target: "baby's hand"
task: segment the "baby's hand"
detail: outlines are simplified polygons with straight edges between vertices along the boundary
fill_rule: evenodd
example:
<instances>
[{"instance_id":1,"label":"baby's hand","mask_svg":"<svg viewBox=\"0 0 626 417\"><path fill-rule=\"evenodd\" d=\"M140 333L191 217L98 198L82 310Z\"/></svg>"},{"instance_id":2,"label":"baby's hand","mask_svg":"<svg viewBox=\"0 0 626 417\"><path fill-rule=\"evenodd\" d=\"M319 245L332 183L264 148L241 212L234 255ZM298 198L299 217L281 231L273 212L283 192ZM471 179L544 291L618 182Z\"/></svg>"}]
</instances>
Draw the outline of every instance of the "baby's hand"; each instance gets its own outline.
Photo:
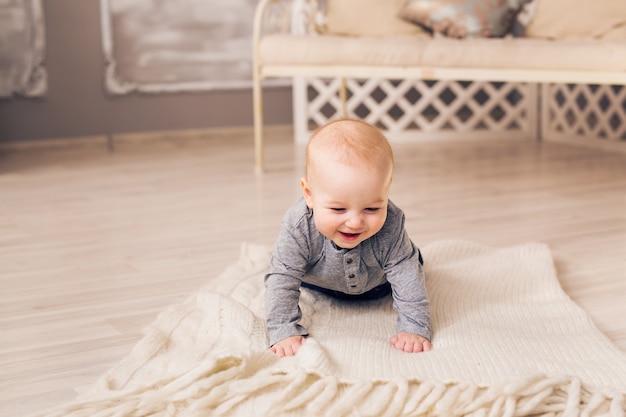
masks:
<instances>
[{"instance_id":1,"label":"baby's hand","mask_svg":"<svg viewBox=\"0 0 626 417\"><path fill-rule=\"evenodd\" d=\"M397 349L409 353L422 352L426 352L431 350L431 346L430 342L426 339L420 336L414 334L403 332L399 332L397 335L390 339L390 343Z\"/></svg>"},{"instance_id":2,"label":"baby's hand","mask_svg":"<svg viewBox=\"0 0 626 417\"><path fill-rule=\"evenodd\" d=\"M276 355L280 357L290 356L294 356L298 351L300 347L304 342L304 336L292 336L278 342L272 346L269 350Z\"/></svg>"}]
</instances>

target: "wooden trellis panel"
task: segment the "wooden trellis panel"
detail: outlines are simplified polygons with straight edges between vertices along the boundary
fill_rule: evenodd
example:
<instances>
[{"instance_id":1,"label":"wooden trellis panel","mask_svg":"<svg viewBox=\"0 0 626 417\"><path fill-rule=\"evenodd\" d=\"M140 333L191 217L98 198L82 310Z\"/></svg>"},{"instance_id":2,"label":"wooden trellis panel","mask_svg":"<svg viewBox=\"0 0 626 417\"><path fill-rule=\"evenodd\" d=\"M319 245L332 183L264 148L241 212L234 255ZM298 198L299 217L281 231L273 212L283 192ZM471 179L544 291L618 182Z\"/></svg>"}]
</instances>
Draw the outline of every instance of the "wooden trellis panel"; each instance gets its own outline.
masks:
<instances>
[{"instance_id":1,"label":"wooden trellis panel","mask_svg":"<svg viewBox=\"0 0 626 417\"><path fill-rule=\"evenodd\" d=\"M545 139L576 143L601 144L623 148L626 144L626 86L570 84L548 84L543 89L542 135Z\"/></svg>"},{"instance_id":2,"label":"wooden trellis panel","mask_svg":"<svg viewBox=\"0 0 626 417\"><path fill-rule=\"evenodd\" d=\"M364 80L346 79L346 104L344 109L341 99L341 83L340 79L299 78L294 80L294 114L296 130L296 140L300 143L305 143L313 130L329 121L344 116L361 118L381 128L390 139L415 140L437 139L457 137L461 134L465 137L492 138L535 138L537 130L537 89L535 85L523 83L489 83L481 82L368 79Z\"/></svg>"}]
</instances>

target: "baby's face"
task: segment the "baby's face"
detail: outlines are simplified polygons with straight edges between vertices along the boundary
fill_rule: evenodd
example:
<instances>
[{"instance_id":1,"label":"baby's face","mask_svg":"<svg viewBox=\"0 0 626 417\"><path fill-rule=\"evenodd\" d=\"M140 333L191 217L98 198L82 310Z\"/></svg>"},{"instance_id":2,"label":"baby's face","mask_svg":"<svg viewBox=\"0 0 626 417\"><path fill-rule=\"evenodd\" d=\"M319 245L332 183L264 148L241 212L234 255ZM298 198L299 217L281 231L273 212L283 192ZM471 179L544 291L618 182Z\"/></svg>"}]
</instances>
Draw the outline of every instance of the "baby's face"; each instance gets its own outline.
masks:
<instances>
[{"instance_id":1,"label":"baby's face","mask_svg":"<svg viewBox=\"0 0 626 417\"><path fill-rule=\"evenodd\" d=\"M334 242L338 247L352 249L378 232L384 224L387 214L387 205L392 173L363 165L324 164L315 168L315 174L306 179L302 180L304 194L307 204L313 211L314 220L317 228L323 235Z\"/></svg>"}]
</instances>

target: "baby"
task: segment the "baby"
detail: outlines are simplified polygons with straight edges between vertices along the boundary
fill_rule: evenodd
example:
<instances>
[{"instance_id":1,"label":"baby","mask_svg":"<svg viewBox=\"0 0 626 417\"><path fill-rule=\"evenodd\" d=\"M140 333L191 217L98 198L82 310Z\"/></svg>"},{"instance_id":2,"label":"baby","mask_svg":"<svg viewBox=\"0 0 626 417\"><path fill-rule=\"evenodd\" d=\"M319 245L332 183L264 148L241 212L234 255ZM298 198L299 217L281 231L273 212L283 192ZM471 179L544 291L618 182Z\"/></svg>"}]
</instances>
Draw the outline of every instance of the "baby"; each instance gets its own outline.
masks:
<instances>
[{"instance_id":1,"label":"baby","mask_svg":"<svg viewBox=\"0 0 626 417\"><path fill-rule=\"evenodd\" d=\"M393 154L388 141L378 129L362 121L343 119L328 124L318 130L309 141L306 152L306 174L301 180L303 196L290 207L283 219L278 238L274 246L269 270L265 278L267 327L271 352L279 356L294 356L309 333L299 323L301 316L299 305L300 287L306 287L343 299L374 299L392 294L394 309L398 312L397 333L389 342L396 348L405 352L418 352L431 350L429 304L425 287L422 256L409 237L404 226L405 218L403 212L388 199L393 171Z\"/></svg>"}]
</instances>

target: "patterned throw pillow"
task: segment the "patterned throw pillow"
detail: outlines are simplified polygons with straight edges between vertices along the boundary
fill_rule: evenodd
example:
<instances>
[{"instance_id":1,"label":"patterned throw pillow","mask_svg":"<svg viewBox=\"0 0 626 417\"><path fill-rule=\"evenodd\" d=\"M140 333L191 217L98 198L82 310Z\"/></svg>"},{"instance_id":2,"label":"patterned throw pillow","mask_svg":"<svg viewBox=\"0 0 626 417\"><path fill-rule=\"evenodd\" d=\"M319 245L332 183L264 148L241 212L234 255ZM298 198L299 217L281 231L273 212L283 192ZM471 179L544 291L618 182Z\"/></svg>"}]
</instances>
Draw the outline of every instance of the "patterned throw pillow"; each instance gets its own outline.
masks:
<instances>
[{"instance_id":1,"label":"patterned throw pillow","mask_svg":"<svg viewBox=\"0 0 626 417\"><path fill-rule=\"evenodd\" d=\"M405 7L400 10L399 17L423 26L436 33L440 33L446 36L458 38L473 37L501 37L507 35L514 19L521 6L529 0L409 0Z\"/></svg>"},{"instance_id":2,"label":"patterned throw pillow","mask_svg":"<svg viewBox=\"0 0 626 417\"><path fill-rule=\"evenodd\" d=\"M513 37L526 37L526 30L534 15L537 8L537 4L539 0L530 0L523 5L520 9L516 17L511 26L510 32Z\"/></svg>"}]
</instances>

